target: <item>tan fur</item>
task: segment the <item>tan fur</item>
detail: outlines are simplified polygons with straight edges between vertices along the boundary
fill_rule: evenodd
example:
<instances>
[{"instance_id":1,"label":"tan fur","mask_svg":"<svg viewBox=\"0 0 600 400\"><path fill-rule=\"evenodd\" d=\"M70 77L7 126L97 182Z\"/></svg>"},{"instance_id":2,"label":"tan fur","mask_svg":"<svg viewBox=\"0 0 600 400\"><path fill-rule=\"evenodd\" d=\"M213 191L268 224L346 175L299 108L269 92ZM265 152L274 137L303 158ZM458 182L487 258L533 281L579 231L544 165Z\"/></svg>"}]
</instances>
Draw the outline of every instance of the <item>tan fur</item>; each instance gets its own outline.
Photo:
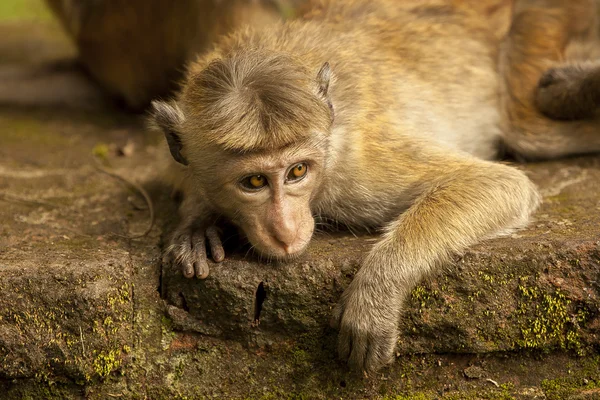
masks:
<instances>
[{"instance_id":1,"label":"tan fur","mask_svg":"<svg viewBox=\"0 0 600 400\"><path fill-rule=\"evenodd\" d=\"M518 168L488 161L496 157L502 140L526 156L552 156L589 150L579 141L562 148L563 142L537 136L544 128L553 137L569 128L574 135L588 135L580 122L562 125L543 116L531 105L546 53L528 52L537 45L521 36L532 26L520 26L518 17L501 52L497 26L481 18L481 9L469 7L467 1L324 0L315 2L300 20L261 29L243 30L221 40L213 51L191 64L182 93L173 104L155 103L155 118L167 136L173 156L180 160L186 194L180 225L167 252L182 263L185 276L207 276L206 241L222 255L219 239L208 235L208 228L218 216L231 220L243 230L254 247L265 256L287 259L305 249L313 232L314 216L326 217L352 227L381 228L385 233L369 254L335 310L334 323L339 329L339 354L353 366L371 372L391 360L397 337L397 323L405 298L425 274L474 243L524 226L541 200L534 186ZM304 180L288 182L290 168L299 163L309 166ZM269 183L258 190L245 190L244 177L258 175ZM551 29L549 40L570 34L568 22ZM599 134L589 132L588 138L598 141ZM529 12L523 5L516 4L521 13ZM497 67L502 56L502 75ZM536 132L524 131L525 125Z\"/></svg>"},{"instance_id":2,"label":"tan fur","mask_svg":"<svg viewBox=\"0 0 600 400\"><path fill-rule=\"evenodd\" d=\"M154 97L167 95L175 88L184 71L184 65L198 53L207 50L217 37L248 23L267 24L280 18L273 4L267 1L237 0L179 0L175 1L153 0L101 0L97 1L79 0L45 0L59 18L67 31L74 39L79 52L80 61L91 76L108 92L123 99L126 105L134 109L143 109Z\"/></svg>"},{"instance_id":3,"label":"tan fur","mask_svg":"<svg viewBox=\"0 0 600 400\"><path fill-rule=\"evenodd\" d=\"M599 119L593 116L594 106L594 96L588 101L585 92L576 98L565 94L571 84L580 85L588 80L588 74L571 74L570 80L557 81L557 71L572 68L585 60L600 57L600 43L598 36L598 2L594 0L563 1L559 0L522 0L517 3L516 12L509 35L503 45L500 67L506 90L502 97L503 105L512 128L506 132L505 142L509 150L524 158L533 159L556 157L572 154L600 151ZM559 121L548 119L544 112L558 117L557 108L568 114L571 102L582 102L583 106L576 106L575 117L590 117L590 119L576 119L572 121ZM593 81L596 68L587 69ZM563 100L557 99L557 95L566 96ZM559 88L551 89L555 83ZM558 101L558 107L551 105Z\"/></svg>"},{"instance_id":4,"label":"tan fur","mask_svg":"<svg viewBox=\"0 0 600 400\"><path fill-rule=\"evenodd\" d=\"M194 119L197 129L202 131L207 141L214 143L228 150L244 151L280 148L311 136L310 128L315 127L320 130L327 130L331 122L330 112L326 104L313 95L318 90L316 82L304 78L314 71L308 70L285 54L273 54L251 49L233 54L228 58L212 61L185 86L183 96L186 100L184 107L189 110L189 115L200 114L201 118ZM295 65L299 68L289 68Z\"/></svg>"}]
</instances>

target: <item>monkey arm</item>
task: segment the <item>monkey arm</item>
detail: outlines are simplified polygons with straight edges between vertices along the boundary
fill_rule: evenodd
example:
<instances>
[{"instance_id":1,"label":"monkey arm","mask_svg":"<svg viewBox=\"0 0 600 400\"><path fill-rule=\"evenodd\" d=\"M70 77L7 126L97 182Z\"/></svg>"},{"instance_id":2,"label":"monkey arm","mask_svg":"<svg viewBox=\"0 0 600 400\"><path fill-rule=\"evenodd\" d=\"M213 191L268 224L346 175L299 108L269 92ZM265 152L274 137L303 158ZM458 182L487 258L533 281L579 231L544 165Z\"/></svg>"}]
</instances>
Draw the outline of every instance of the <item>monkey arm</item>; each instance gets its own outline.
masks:
<instances>
[{"instance_id":1,"label":"monkey arm","mask_svg":"<svg viewBox=\"0 0 600 400\"><path fill-rule=\"evenodd\" d=\"M449 260L451 255L462 251L479 240L506 232L511 229L525 225L530 214L539 203L539 196L532 182L521 172L509 166L471 159L462 161L449 158L446 170L435 170L442 176L432 177L411 207L387 226L386 232L365 259L362 266L343 295L335 311L333 321L340 329L338 350L341 357L348 360L353 367L367 371L375 370L391 360L397 338L397 324L403 301L418 282L434 267Z\"/></svg>"}]
</instances>

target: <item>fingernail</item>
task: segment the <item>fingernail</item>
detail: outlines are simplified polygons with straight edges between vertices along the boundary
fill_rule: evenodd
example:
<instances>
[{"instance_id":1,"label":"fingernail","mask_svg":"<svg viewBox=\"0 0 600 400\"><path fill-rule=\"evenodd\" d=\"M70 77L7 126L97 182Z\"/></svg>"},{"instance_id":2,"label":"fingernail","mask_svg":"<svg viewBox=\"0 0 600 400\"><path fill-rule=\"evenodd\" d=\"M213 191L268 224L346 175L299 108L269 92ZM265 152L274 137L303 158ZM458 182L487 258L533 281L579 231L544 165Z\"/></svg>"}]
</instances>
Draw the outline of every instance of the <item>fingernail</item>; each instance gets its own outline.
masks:
<instances>
[{"instance_id":1,"label":"fingernail","mask_svg":"<svg viewBox=\"0 0 600 400\"><path fill-rule=\"evenodd\" d=\"M197 279L202 279L202 280L207 278L209 274L209 270L207 269L205 270L203 270L201 274L197 276L199 278Z\"/></svg>"}]
</instances>

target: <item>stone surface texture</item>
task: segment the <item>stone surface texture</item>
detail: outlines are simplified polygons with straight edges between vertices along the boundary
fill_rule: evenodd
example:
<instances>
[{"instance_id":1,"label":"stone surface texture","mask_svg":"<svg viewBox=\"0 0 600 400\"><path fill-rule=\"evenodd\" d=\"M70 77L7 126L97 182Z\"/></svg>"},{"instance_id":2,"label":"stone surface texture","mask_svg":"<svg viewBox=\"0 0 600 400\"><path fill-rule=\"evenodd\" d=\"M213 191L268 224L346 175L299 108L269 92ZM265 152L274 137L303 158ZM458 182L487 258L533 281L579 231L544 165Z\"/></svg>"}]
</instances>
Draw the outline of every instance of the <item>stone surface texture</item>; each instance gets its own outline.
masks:
<instances>
[{"instance_id":1,"label":"stone surface texture","mask_svg":"<svg viewBox=\"0 0 600 400\"><path fill-rule=\"evenodd\" d=\"M545 201L529 227L512 235L478 244L423 282L413 292L402 318L396 363L370 377L357 376L335 359L336 334L328 325L330 311L377 237L335 232L318 234L305 255L291 263L262 263L241 248L232 248L226 261L212 267L208 280L184 279L178 269L161 263L160 252L163 238L176 219L176 206L158 178L161 166L155 161L165 146L159 134L144 131L143 116L124 115L114 110L0 107L0 386L6 399L144 399L249 398L265 399L360 398L403 399L457 398L592 399L600 396L600 157L594 156L525 165L523 169L540 187ZM71 48L53 23L0 22L0 69L56 61L74 56ZM152 196L158 218L149 235L138 240L126 237L146 230L150 215L142 199L132 188L96 169L92 153L100 154L105 166L143 185Z\"/></svg>"}]
</instances>

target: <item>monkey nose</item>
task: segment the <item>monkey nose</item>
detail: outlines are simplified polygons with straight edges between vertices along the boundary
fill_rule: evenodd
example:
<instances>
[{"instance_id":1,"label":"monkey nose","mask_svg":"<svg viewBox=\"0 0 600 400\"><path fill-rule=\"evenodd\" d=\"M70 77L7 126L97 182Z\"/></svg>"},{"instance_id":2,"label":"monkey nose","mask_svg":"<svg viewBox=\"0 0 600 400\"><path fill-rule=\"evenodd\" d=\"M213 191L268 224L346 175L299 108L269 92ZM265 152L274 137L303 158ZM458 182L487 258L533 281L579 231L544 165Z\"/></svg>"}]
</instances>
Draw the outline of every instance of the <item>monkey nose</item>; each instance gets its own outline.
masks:
<instances>
[{"instance_id":1,"label":"monkey nose","mask_svg":"<svg viewBox=\"0 0 600 400\"><path fill-rule=\"evenodd\" d=\"M277 234L273 235L274 238L277 243L288 255L294 253L294 244L296 240L296 236L297 236L295 231L287 231L285 232L277 232Z\"/></svg>"}]
</instances>

